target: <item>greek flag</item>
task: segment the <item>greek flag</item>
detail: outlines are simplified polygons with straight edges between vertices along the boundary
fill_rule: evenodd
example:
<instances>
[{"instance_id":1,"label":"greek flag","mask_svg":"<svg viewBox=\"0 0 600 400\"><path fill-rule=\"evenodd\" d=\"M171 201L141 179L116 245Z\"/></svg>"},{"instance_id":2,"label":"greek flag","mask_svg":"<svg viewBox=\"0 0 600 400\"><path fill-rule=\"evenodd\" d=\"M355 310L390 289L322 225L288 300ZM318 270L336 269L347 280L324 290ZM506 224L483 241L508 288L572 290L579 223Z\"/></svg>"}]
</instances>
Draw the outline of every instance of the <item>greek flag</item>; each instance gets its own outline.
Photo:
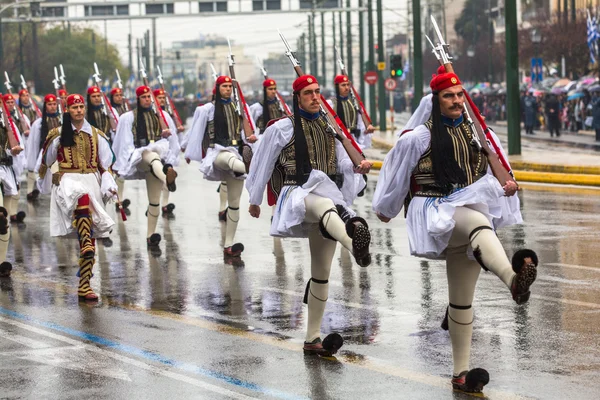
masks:
<instances>
[{"instance_id":1,"label":"greek flag","mask_svg":"<svg viewBox=\"0 0 600 400\"><path fill-rule=\"evenodd\" d=\"M600 38L600 33L598 30L597 17L592 18L588 10L587 27L587 43L590 50L590 62L595 65L596 61L596 58L598 50L597 47L597 42Z\"/></svg>"}]
</instances>

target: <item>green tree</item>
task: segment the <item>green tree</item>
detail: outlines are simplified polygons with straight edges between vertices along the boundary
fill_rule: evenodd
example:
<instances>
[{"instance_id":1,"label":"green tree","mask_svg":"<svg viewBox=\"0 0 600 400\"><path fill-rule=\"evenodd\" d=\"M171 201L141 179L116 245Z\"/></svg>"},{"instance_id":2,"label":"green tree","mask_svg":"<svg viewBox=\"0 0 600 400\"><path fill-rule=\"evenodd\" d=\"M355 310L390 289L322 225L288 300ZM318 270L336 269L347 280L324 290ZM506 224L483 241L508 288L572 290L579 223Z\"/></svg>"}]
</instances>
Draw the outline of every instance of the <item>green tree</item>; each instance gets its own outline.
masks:
<instances>
[{"instance_id":1,"label":"green tree","mask_svg":"<svg viewBox=\"0 0 600 400\"><path fill-rule=\"evenodd\" d=\"M497 7L498 0L467 0L459 17L455 23L454 28L458 36L464 40L468 45L475 45L481 38L489 38L489 30L488 9L491 8Z\"/></svg>"},{"instance_id":2,"label":"green tree","mask_svg":"<svg viewBox=\"0 0 600 400\"><path fill-rule=\"evenodd\" d=\"M18 28L14 23L3 27L3 48L5 57L2 61L2 65L14 81L20 74L20 50L23 54L24 62L24 75L27 80L35 81L36 92L41 95L53 92L54 66L63 65L67 79L67 88L69 92L76 92L84 94L87 87L88 79L93 73L93 62L97 63L103 78L113 78L115 68L125 71L120 60L117 48L110 43L106 44L105 39L91 29L67 28L59 26L48 29L38 23L37 30L37 37L38 49L36 53L34 46L33 23L22 25L21 40L23 45L21 51L19 37Z\"/></svg>"}]
</instances>

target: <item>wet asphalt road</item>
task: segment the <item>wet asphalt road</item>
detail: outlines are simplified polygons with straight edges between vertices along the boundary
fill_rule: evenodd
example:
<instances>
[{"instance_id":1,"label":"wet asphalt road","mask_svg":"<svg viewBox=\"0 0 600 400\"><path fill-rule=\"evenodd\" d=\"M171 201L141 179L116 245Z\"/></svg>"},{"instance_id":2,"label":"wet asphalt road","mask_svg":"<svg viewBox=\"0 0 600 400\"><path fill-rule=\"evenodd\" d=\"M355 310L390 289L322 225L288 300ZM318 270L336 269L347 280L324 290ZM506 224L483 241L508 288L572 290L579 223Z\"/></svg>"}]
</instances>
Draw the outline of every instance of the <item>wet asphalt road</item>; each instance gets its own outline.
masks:
<instances>
[{"instance_id":1,"label":"wet asphalt road","mask_svg":"<svg viewBox=\"0 0 600 400\"><path fill-rule=\"evenodd\" d=\"M215 183L204 181L196 165L179 167L178 191L170 197L177 207L174 220L161 219L157 231L163 235L162 255L150 255L146 248L145 189L143 182L127 182L125 191L133 206L128 222L119 222L112 234L113 247L99 246L92 285L102 298L96 306L77 303L77 241L59 240L48 238L49 198L42 198L34 205L20 205L28 214L25 225L13 226L8 259L14 263L13 277L0 283L0 398L58 398L62 399L171 398L218 399L274 398L287 399L459 399L471 397L450 391L451 355L448 333L439 328L447 300L446 278L443 263L410 257L404 218L387 225L377 221L369 206L377 176L371 176L366 196L357 201L356 209L372 226L374 263L364 270L355 264L346 250L336 252L330 283L330 295L321 332L340 332L347 341L336 360L305 358L301 351L305 329L306 307L301 304L310 264L307 240L294 239L276 240L268 236L269 211L256 221L246 213L247 193L242 200L242 215L237 238L246 245L244 269L224 264L221 245L223 230L217 219L218 199ZM476 295L472 366L487 368L492 377L485 394L490 398L596 399L600 384L600 190L527 185L521 195L525 224L498 232L509 254L524 246L537 250L542 263L529 305L515 306L508 291L494 275L482 273Z\"/></svg>"}]
</instances>

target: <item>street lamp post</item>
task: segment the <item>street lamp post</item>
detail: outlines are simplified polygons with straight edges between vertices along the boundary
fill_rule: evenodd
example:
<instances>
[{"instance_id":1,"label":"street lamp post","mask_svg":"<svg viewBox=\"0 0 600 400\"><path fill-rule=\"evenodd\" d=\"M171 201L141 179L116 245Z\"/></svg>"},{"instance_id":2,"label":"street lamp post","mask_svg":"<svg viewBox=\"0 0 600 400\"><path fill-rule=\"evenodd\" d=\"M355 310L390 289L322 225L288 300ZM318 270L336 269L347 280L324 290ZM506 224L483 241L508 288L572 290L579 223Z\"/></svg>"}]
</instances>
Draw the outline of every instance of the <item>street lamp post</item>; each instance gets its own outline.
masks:
<instances>
[{"instance_id":1,"label":"street lamp post","mask_svg":"<svg viewBox=\"0 0 600 400\"><path fill-rule=\"evenodd\" d=\"M472 46L468 46L470 47L467 50L467 55L469 58L469 78L475 81L475 80L473 77L473 59L475 55L475 51L473 47Z\"/></svg>"},{"instance_id":2,"label":"street lamp post","mask_svg":"<svg viewBox=\"0 0 600 400\"><path fill-rule=\"evenodd\" d=\"M539 57L539 46L542 40L542 36L539 30L534 28L531 32L531 40L534 46L535 67L532 71L532 83L537 82L539 75L538 69L541 66L536 63Z\"/></svg>"}]
</instances>

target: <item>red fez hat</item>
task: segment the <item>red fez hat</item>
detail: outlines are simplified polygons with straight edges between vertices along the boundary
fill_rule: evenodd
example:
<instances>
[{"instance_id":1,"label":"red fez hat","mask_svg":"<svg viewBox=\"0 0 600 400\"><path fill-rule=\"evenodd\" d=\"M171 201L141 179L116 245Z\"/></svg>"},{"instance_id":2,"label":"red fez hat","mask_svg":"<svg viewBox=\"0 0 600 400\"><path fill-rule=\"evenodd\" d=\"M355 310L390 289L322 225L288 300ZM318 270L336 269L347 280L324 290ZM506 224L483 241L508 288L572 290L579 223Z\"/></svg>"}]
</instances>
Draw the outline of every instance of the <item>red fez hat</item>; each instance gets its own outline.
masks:
<instances>
[{"instance_id":1,"label":"red fez hat","mask_svg":"<svg viewBox=\"0 0 600 400\"><path fill-rule=\"evenodd\" d=\"M218 86L224 83L231 83L231 78L228 76L219 76L216 81L216 85Z\"/></svg>"},{"instance_id":2,"label":"red fez hat","mask_svg":"<svg viewBox=\"0 0 600 400\"><path fill-rule=\"evenodd\" d=\"M336 75L334 79L334 84L337 85L338 85L345 82L349 82L349 80L347 76L345 75Z\"/></svg>"},{"instance_id":3,"label":"red fez hat","mask_svg":"<svg viewBox=\"0 0 600 400\"><path fill-rule=\"evenodd\" d=\"M298 77L293 83L293 91L295 92L299 92L304 88L312 84L316 83L318 84L317 80L314 76L310 75L305 75Z\"/></svg>"},{"instance_id":4,"label":"red fez hat","mask_svg":"<svg viewBox=\"0 0 600 400\"><path fill-rule=\"evenodd\" d=\"M19 92L19 96L23 95L24 94L28 94L28 93L27 89L21 89Z\"/></svg>"},{"instance_id":5,"label":"red fez hat","mask_svg":"<svg viewBox=\"0 0 600 400\"><path fill-rule=\"evenodd\" d=\"M47 94L44 98L44 102L46 103L51 102L56 102L56 95L52 94Z\"/></svg>"},{"instance_id":6,"label":"red fez hat","mask_svg":"<svg viewBox=\"0 0 600 400\"><path fill-rule=\"evenodd\" d=\"M67 91L63 89L59 89L58 92L59 96L66 96L68 95Z\"/></svg>"},{"instance_id":7,"label":"red fez hat","mask_svg":"<svg viewBox=\"0 0 600 400\"><path fill-rule=\"evenodd\" d=\"M90 95L95 93L99 93L100 91L100 89L96 86L92 86L87 89L87 94Z\"/></svg>"},{"instance_id":8,"label":"red fez hat","mask_svg":"<svg viewBox=\"0 0 600 400\"><path fill-rule=\"evenodd\" d=\"M271 79L267 79L263 81L263 87L266 88L272 86L276 86L276 84L275 80Z\"/></svg>"},{"instance_id":9,"label":"red fez hat","mask_svg":"<svg viewBox=\"0 0 600 400\"><path fill-rule=\"evenodd\" d=\"M154 90L153 95L154 93L154 97L155 96L165 95L165 91L161 88Z\"/></svg>"},{"instance_id":10,"label":"red fez hat","mask_svg":"<svg viewBox=\"0 0 600 400\"><path fill-rule=\"evenodd\" d=\"M84 97L78 94L72 94L67 97L67 106L70 106L76 104L84 104Z\"/></svg>"},{"instance_id":11,"label":"red fez hat","mask_svg":"<svg viewBox=\"0 0 600 400\"><path fill-rule=\"evenodd\" d=\"M139 97L147 93L150 93L151 91L149 87L147 86L141 86L136 89L136 96Z\"/></svg>"},{"instance_id":12,"label":"red fez hat","mask_svg":"<svg viewBox=\"0 0 600 400\"><path fill-rule=\"evenodd\" d=\"M110 94L112 95L120 93L122 93L122 90L120 88L116 87L116 88L111 89Z\"/></svg>"},{"instance_id":13,"label":"red fez hat","mask_svg":"<svg viewBox=\"0 0 600 400\"><path fill-rule=\"evenodd\" d=\"M453 73L447 73L444 66L440 66L437 71L437 75L432 75L432 79L430 83L431 90L435 92L439 92L443 90L457 85L462 85L457 75Z\"/></svg>"},{"instance_id":14,"label":"red fez hat","mask_svg":"<svg viewBox=\"0 0 600 400\"><path fill-rule=\"evenodd\" d=\"M14 98L12 94L8 93L3 95L3 100L6 101L10 100L14 100Z\"/></svg>"}]
</instances>

